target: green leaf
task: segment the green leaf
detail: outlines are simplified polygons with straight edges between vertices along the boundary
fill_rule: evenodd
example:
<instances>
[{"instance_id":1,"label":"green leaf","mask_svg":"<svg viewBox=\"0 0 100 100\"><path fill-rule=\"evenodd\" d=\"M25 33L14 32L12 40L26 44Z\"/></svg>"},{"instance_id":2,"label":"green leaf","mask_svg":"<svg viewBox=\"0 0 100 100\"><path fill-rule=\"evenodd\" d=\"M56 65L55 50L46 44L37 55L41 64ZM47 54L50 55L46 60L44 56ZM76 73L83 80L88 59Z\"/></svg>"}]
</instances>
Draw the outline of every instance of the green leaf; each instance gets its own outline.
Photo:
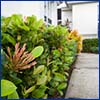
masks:
<instances>
[{"instance_id":1,"label":"green leaf","mask_svg":"<svg viewBox=\"0 0 100 100\"><path fill-rule=\"evenodd\" d=\"M32 92L32 97L35 98L42 98L45 94L45 90L46 92L47 87L43 85L40 86L40 87Z\"/></svg>"},{"instance_id":2,"label":"green leaf","mask_svg":"<svg viewBox=\"0 0 100 100\"><path fill-rule=\"evenodd\" d=\"M47 76L44 75L37 78L37 85L45 84L47 80Z\"/></svg>"},{"instance_id":3,"label":"green leaf","mask_svg":"<svg viewBox=\"0 0 100 100\"><path fill-rule=\"evenodd\" d=\"M43 99L47 99L48 98L48 94L45 94L43 97Z\"/></svg>"},{"instance_id":4,"label":"green leaf","mask_svg":"<svg viewBox=\"0 0 100 100\"><path fill-rule=\"evenodd\" d=\"M44 69L46 67L43 65L38 66L36 69L35 69L33 73L34 75L37 74L41 73Z\"/></svg>"},{"instance_id":5,"label":"green leaf","mask_svg":"<svg viewBox=\"0 0 100 100\"><path fill-rule=\"evenodd\" d=\"M44 70L43 70L41 75L46 75L47 73L47 67L45 67Z\"/></svg>"},{"instance_id":6,"label":"green leaf","mask_svg":"<svg viewBox=\"0 0 100 100\"><path fill-rule=\"evenodd\" d=\"M41 19L35 24L38 31L38 28L42 26L43 24L43 20Z\"/></svg>"},{"instance_id":7,"label":"green leaf","mask_svg":"<svg viewBox=\"0 0 100 100\"><path fill-rule=\"evenodd\" d=\"M58 70L60 68L56 65L53 65L52 70L52 72L54 72Z\"/></svg>"},{"instance_id":8,"label":"green leaf","mask_svg":"<svg viewBox=\"0 0 100 100\"><path fill-rule=\"evenodd\" d=\"M15 39L11 36L12 35L7 34L2 34L3 38L7 40L6 41L10 42L14 47L16 43Z\"/></svg>"},{"instance_id":9,"label":"green leaf","mask_svg":"<svg viewBox=\"0 0 100 100\"><path fill-rule=\"evenodd\" d=\"M18 27L26 31L29 31L29 27L28 27L25 25L21 26L20 24Z\"/></svg>"},{"instance_id":10,"label":"green leaf","mask_svg":"<svg viewBox=\"0 0 100 100\"><path fill-rule=\"evenodd\" d=\"M61 96L63 96L63 92L61 90L57 91L59 92Z\"/></svg>"},{"instance_id":11,"label":"green leaf","mask_svg":"<svg viewBox=\"0 0 100 100\"><path fill-rule=\"evenodd\" d=\"M2 65L6 64L7 60L6 54L4 50L2 48L1 50L1 63Z\"/></svg>"},{"instance_id":12,"label":"green leaf","mask_svg":"<svg viewBox=\"0 0 100 100\"><path fill-rule=\"evenodd\" d=\"M54 95L56 91L56 89L54 88L50 88L48 92L50 96L51 95Z\"/></svg>"},{"instance_id":13,"label":"green leaf","mask_svg":"<svg viewBox=\"0 0 100 100\"><path fill-rule=\"evenodd\" d=\"M14 73L10 73L9 75L10 75L12 82L14 82L15 85L17 85L23 82L22 81L19 77L16 77L18 76Z\"/></svg>"},{"instance_id":14,"label":"green leaf","mask_svg":"<svg viewBox=\"0 0 100 100\"><path fill-rule=\"evenodd\" d=\"M68 72L64 72L66 76L69 76L69 73Z\"/></svg>"},{"instance_id":15,"label":"green leaf","mask_svg":"<svg viewBox=\"0 0 100 100\"><path fill-rule=\"evenodd\" d=\"M1 95L2 97L5 96L12 94L17 88L12 82L4 79L2 79L1 82Z\"/></svg>"},{"instance_id":16,"label":"green leaf","mask_svg":"<svg viewBox=\"0 0 100 100\"><path fill-rule=\"evenodd\" d=\"M38 90L34 91L33 98L42 98L40 97L44 96L45 93L43 93L45 92L39 89L36 89Z\"/></svg>"},{"instance_id":17,"label":"green leaf","mask_svg":"<svg viewBox=\"0 0 100 100\"><path fill-rule=\"evenodd\" d=\"M51 79L51 74L50 69L47 73L47 79L49 83Z\"/></svg>"},{"instance_id":18,"label":"green leaf","mask_svg":"<svg viewBox=\"0 0 100 100\"><path fill-rule=\"evenodd\" d=\"M19 99L19 98L18 94L15 90L12 94L8 95L8 99Z\"/></svg>"},{"instance_id":19,"label":"green leaf","mask_svg":"<svg viewBox=\"0 0 100 100\"><path fill-rule=\"evenodd\" d=\"M29 94L30 93L35 90L35 87L37 86L33 86L31 87L25 91L25 95Z\"/></svg>"},{"instance_id":20,"label":"green leaf","mask_svg":"<svg viewBox=\"0 0 100 100\"><path fill-rule=\"evenodd\" d=\"M44 50L43 46L38 46L34 48L31 53L32 53L33 57L36 58L40 56L43 52Z\"/></svg>"},{"instance_id":21,"label":"green leaf","mask_svg":"<svg viewBox=\"0 0 100 100\"><path fill-rule=\"evenodd\" d=\"M55 88L60 84L58 83L60 82L56 81L52 80L54 81L50 81L49 85L50 83L50 87L51 85L54 89Z\"/></svg>"},{"instance_id":22,"label":"green leaf","mask_svg":"<svg viewBox=\"0 0 100 100\"><path fill-rule=\"evenodd\" d=\"M65 75L59 73L55 73L55 75L54 80L62 82L60 81L66 81L66 79Z\"/></svg>"},{"instance_id":23,"label":"green leaf","mask_svg":"<svg viewBox=\"0 0 100 100\"><path fill-rule=\"evenodd\" d=\"M56 88L59 90L65 89L67 85L67 83L62 83Z\"/></svg>"},{"instance_id":24,"label":"green leaf","mask_svg":"<svg viewBox=\"0 0 100 100\"><path fill-rule=\"evenodd\" d=\"M61 56L60 51L56 49L57 50L53 50L53 55L57 57L60 57Z\"/></svg>"},{"instance_id":25,"label":"green leaf","mask_svg":"<svg viewBox=\"0 0 100 100\"><path fill-rule=\"evenodd\" d=\"M65 70L69 70L70 68L68 62L67 64L63 64L63 66Z\"/></svg>"},{"instance_id":26,"label":"green leaf","mask_svg":"<svg viewBox=\"0 0 100 100\"><path fill-rule=\"evenodd\" d=\"M37 22L37 20L36 16L32 15L31 18L29 15L27 18L27 23L31 30L35 30L33 29L37 26L33 25Z\"/></svg>"},{"instance_id":27,"label":"green leaf","mask_svg":"<svg viewBox=\"0 0 100 100\"><path fill-rule=\"evenodd\" d=\"M11 20L12 24L17 26L21 24L23 25L24 23L22 17L22 15L18 14L14 14L11 16Z\"/></svg>"},{"instance_id":28,"label":"green leaf","mask_svg":"<svg viewBox=\"0 0 100 100\"><path fill-rule=\"evenodd\" d=\"M12 16L12 22L14 23L11 23L21 29L26 30L24 31L29 31L29 27L25 25L25 24L22 18L22 15L18 15L14 14Z\"/></svg>"}]
</instances>

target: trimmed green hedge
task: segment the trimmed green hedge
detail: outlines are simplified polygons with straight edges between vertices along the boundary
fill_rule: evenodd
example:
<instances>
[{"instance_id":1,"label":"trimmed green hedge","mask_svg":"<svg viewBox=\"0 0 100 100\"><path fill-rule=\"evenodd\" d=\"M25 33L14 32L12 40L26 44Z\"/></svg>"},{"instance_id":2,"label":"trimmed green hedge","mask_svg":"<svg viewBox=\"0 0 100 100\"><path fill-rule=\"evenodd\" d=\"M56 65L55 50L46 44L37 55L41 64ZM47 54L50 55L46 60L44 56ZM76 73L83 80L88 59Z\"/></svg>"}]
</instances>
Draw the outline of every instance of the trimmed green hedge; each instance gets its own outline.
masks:
<instances>
[{"instance_id":1,"label":"trimmed green hedge","mask_svg":"<svg viewBox=\"0 0 100 100\"><path fill-rule=\"evenodd\" d=\"M83 42L83 51L82 52L94 53L98 53L99 49L98 44L98 39L97 38L93 38L91 39L84 39Z\"/></svg>"}]
</instances>

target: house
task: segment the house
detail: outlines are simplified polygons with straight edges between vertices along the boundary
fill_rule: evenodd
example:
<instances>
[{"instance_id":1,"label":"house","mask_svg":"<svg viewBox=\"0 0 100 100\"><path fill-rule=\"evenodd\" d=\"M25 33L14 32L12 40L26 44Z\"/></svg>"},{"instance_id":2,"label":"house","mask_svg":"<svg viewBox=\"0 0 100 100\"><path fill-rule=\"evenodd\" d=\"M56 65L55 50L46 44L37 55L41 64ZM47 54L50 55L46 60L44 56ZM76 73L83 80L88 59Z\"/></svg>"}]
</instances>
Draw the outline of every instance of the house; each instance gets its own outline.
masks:
<instances>
[{"instance_id":1,"label":"house","mask_svg":"<svg viewBox=\"0 0 100 100\"><path fill-rule=\"evenodd\" d=\"M98 37L98 25L99 7L99 3L95 1L1 1L1 15L4 16L9 16L13 14L22 14L24 16L29 16L33 15L37 16L38 19L43 19L46 25L52 25L50 24L57 26L55 25L61 24L63 25L68 24L71 29L78 29L81 34L82 34L84 38L87 38Z\"/></svg>"},{"instance_id":2,"label":"house","mask_svg":"<svg viewBox=\"0 0 100 100\"><path fill-rule=\"evenodd\" d=\"M41 19L42 18L47 25L53 24L51 25L57 25L57 5L61 3L58 1L53 2L55 1L1 1L1 15L4 16L9 16L13 14L22 14L24 16L29 16L33 15L37 16L38 19Z\"/></svg>"},{"instance_id":3,"label":"house","mask_svg":"<svg viewBox=\"0 0 100 100\"><path fill-rule=\"evenodd\" d=\"M60 12L61 17L60 18L62 19L59 19L61 24L64 25L67 23L65 22L69 22L70 24L70 28L73 29L78 29L81 34L82 34L84 38L89 38L98 37L98 26L99 10L99 3L94 1L71 1L67 2L63 2L60 6L59 4L58 9Z\"/></svg>"}]
</instances>

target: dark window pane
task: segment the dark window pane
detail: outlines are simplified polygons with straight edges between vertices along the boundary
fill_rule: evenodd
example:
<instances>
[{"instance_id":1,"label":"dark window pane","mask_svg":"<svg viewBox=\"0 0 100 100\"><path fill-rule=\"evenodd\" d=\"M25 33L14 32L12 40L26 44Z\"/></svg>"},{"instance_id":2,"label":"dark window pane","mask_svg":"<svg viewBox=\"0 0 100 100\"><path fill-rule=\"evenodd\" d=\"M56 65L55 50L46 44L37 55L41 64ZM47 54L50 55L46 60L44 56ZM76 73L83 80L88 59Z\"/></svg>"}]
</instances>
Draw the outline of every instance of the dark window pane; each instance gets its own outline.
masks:
<instances>
[{"instance_id":1,"label":"dark window pane","mask_svg":"<svg viewBox=\"0 0 100 100\"><path fill-rule=\"evenodd\" d=\"M56 19L61 20L61 9L57 9L57 16L58 18Z\"/></svg>"},{"instance_id":2,"label":"dark window pane","mask_svg":"<svg viewBox=\"0 0 100 100\"><path fill-rule=\"evenodd\" d=\"M48 23L51 24L52 24L52 20L48 18Z\"/></svg>"},{"instance_id":3,"label":"dark window pane","mask_svg":"<svg viewBox=\"0 0 100 100\"><path fill-rule=\"evenodd\" d=\"M45 17L44 15L44 21L48 20L47 19L46 15Z\"/></svg>"}]
</instances>

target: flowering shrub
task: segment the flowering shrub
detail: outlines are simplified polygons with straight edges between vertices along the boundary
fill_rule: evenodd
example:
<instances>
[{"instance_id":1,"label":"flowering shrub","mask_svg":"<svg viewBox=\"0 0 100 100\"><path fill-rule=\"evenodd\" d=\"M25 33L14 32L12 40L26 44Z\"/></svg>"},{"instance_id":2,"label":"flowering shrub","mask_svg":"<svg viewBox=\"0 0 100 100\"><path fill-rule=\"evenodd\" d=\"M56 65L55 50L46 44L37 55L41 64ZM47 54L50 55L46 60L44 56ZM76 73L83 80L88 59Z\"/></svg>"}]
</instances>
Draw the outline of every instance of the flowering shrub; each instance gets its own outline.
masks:
<instances>
[{"instance_id":1,"label":"flowering shrub","mask_svg":"<svg viewBox=\"0 0 100 100\"><path fill-rule=\"evenodd\" d=\"M80 35L79 34L78 30L74 29L75 30L72 30L68 36L69 41L70 40L74 40L77 41L78 45L78 49L77 47L78 50L78 52L79 54L82 50L82 36Z\"/></svg>"}]
</instances>

